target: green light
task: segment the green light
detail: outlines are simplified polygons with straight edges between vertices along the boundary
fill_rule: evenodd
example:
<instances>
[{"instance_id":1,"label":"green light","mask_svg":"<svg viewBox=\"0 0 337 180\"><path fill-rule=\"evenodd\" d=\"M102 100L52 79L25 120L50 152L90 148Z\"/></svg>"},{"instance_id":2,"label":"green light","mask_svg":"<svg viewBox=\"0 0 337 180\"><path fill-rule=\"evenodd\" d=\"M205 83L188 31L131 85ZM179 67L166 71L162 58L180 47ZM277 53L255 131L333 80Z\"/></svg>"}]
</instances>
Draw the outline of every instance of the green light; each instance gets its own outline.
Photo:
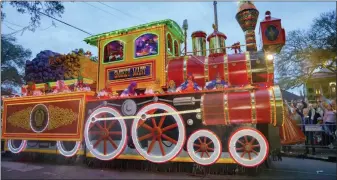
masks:
<instances>
[{"instance_id":1,"label":"green light","mask_svg":"<svg viewBox=\"0 0 337 180\"><path fill-rule=\"evenodd\" d=\"M139 29L143 29L147 28L152 27L163 25L171 25L171 27L169 27L174 35L177 37L180 42L183 42L184 38L184 35L182 30L178 24L174 21L169 19L165 20L157 21L149 23L136 26L118 30L113 31L92 36L88 37L84 39L85 42L91 45L97 46L97 40L102 37L105 37L118 34L125 33Z\"/></svg>"}]
</instances>

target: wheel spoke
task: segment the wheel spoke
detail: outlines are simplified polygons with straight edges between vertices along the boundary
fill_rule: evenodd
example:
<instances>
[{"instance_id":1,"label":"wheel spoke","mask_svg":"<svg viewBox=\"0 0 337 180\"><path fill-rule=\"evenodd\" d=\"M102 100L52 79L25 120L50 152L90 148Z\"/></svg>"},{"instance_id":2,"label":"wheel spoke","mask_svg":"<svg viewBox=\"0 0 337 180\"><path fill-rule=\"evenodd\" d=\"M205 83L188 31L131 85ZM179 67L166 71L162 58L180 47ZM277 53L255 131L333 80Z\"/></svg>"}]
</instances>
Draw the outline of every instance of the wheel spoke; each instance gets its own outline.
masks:
<instances>
[{"instance_id":1,"label":"wheel spoke","mask_svg":"<svg viewBox=\"0 0 337 180\"><path fill-rule=\"evenodd\" d=\"M248 143L249 142L247 136L244 136L245 143Z\"/></svg>"},{"instance_id":2,"label":"wheel spoke","mask_svg":"<svg viewBox=\"0 0 337 180\"><path fill-rule=\"evenodd\" d=\"M242 145L245 146L245 144L240 140L237 141L237 142Z\"/></svg>"},{"instance_id":3,"label":"wheel spoke","mask_svg":"<svg viewBox=\"0 0 337 180\"><path fill-rule=\"evenodd\" d=\"M158 141L162 155L165 156L166 155L163 145L162 140L160 137Z\"/></svg>"},{"instance_id":4,"label":"wheel spoke","mask_svg":"<svg viewBox=\"0 0 337 180\"><path fill-rule=\"evenodd\" d=\"M147 134L143 136L138 138L139 141L142 141L149 138L153 136L152 133L148 133L150 134Z\"/></svg>"},{"instance_id":5,"label":"wheel spoke","mask_svg":"<svg viewBox=\"0 0 337 180\"><path fill-rule=\"evenodd\" d=\"M156 121L155 118L151 118L153 126L153 127L157 127Z\"/></svg>"},{"instance_id":6,"label":"wheel spoke","mask_svg":"<svg viewBox=\"0 0 337 180\"><path fill-rule=\"evenodd\" d=\"M239 150L243 150L245 148L243 147L239 147L241 148L236 148L237 152Z\"/></svg>"},{"instance_id":7,"label":"wheel spoke","mask_svg":"<svg viewBox=\"0 0 337 180\"><path fill-rule=\"evenodd\" d=\"M153 109L149 111L148 110L147 114L154 114L155 113L157 109Z\"/></svg>"},{"instance_id":8,"label":"wheel spoke","mask_svg":"<svg viewBox=\"0 0 337 180\"><path fill-rule=\"evenodd\" d=\"M195 151L197 153L201 151L201 148L200 148Z\"/></svg>"},{"instance_id":9,"label":"wheel spoke","mask_svg":"<svg viewBox=\"0 0 337 180\"><path fill-rule=\"evenodd\" d=\"M250 142L251 146L255 141L257 139L253 138L252 139Z\"/></svg>"},{"instance_id":10,"label":"wheel spoke","mask_svg":"<svg viewBox=\"0 0 337 180\"><path fill-rule=\"evenodd\" d=\"M163 138L171 142L172 143L177 144L177 141L168 136L164 134L162 134L162 138Z\"/></svg>"},{"instance_id":11,"label":"wheel spoke","mask_svg":"<svg viewBox=\"0 0 337 180\"><path fill-rule=\"evenodd\" d=\"M204 144L206 144L207 140L206 136L205 138L204 136Z\"/></svg>"},{"instance_id":12,"label":"wheel spoke","mask_svg":"<svg viewBox=\"0 0 337 180\"><path fill-rule=\"evenodd\" d=\"M103 140L104 144L104 155L106 155L107 149L107 143L106 139Z\"/></svg>"},{"instance_id":13,"label":"wheel spoke","mask_svg":"<svg viewBox=\"0 0 337 180\"><path fill-rule=\"evenodd\" d=\"M107 129L107 120L104 120L104 128Z\"/></svg>"},{"instance_id":14,"label":"wheel spoke","mask_svg":"<svg viewBox=\"0 0 337 180\"><path fill-rule=\"evenodd\" d=\"M254 150L252 150L253 153L257 155L259 155L257 154L259 153Z\"/></svg>"},{"instance_id":15,"label":"wheel spoke","mask_svg":"<svg viewBox=\"0 0 337 180\"><path fill-rule=\"evenodd\" d=\"M196 147L201 147L199 146L201 145L197 144L194 143L195 148Z\"/></svg>"},{"instance_id":16,"label":"wheel spoke","mask_svg":"<svg viewBox=\"0 0 337 180\"><path fill-rule=\"evenodd\" d=\"M207 143L207 146L213 143L213 141L211 141Z\"/></svg>"},{"instance_id":17,"label":"wheel spoke","mask_svg":"<svg viewBox=\"0 0 337 180\"><path fill-rule=\"evenodd\" d=\"M201 152L201 158L203 158L204 152Z\"/></svg>"},{"instance_id":18,"label":"wheel spoke","mask_svg":"<svg viewBox=\"0 0 337 180\"><path fill-rule=\"evenodd\" d=\"M206 151L205 152L208 157L210 157L209 153L210 152Z\"/></svg>"},{"instance_id":19,"label":"wheel spoke","mask_svg":"<svg viewBox=\"0 0 337 180\"><path fill-rule=\"evenodd\" d=\"M214 148L209 148L208 146L207 150L212 151L214 151Z\"/></svg>"},{"instance_id":20,"label":"wheel spoke","mask_svg":"<svg viewBox=\"0 0 337 180\"><path fill-rule=\"evenodd\" d=\"M163 124L166 117L167 116L162 116L159 123L158 127L161 128Z\"/></svg>"},{"instance_id":21,"label":"wheel spoke","mask_svg":"<svg viewBox=\"0 0 337 180\"><path fill-rule=\"evenodd\" d=\"M246 153L246 151L243 151L241 155L241 159Z\"/></svg>"},{"instance_id":22,"label":"wheel spoke","mask_svg":"<svg viewBox=\"0 0 337 180\"><path fill-rule=\"evenodd\" d=\"M156 141L156 137L154 136L152 139L152 140L147 152L149 154L152 150L154 146Z\"/></svg>"},{"instance_id":23,"label":"wheel spoke","mask_svg":"<svg viewBox=\"0 0 337 180\"><path fill-rule=\"evenodd\" d=\"M146 129L150 131L154 130L153 129L152 127L146 124L145 123L145 122L139 126L140 128L140 126L145 128Z\"/></svg>"},{"instance_id":24,"label":"wheel spoke","mask_svg":"<svg viewBox=\"0 0 337 180\"><path fill-rule=\"evenodd\" d=\"M89 130L95 126L97 124L95 123L91 123L89 126Z\"/></svg>"},{"instance_id":25,"label":"wheel spoke","mask_svg":"<svg viewBox=\"0 0 337 180\"><path fill-rule=\"evenodd\" d=\"M94 145L93 148L96 148L99 144L104 138L105 137L99 137L101 138L97 140Z\"/></svg>"},{"instance_id":26,"label":"wheel spoke","mask_svg":"<svg viewBox=\"0 0 337 180\"><path fill-rule=\"evenodd\" d=\"M112 120L107 128L109 130L114 126L117 121L118 120Z\"/></svg>"},{"instance_id":27,"label":"wheel spoke","mask_svg":"<svg viewBox=\"0 0 337 180\"><path fill-rule=\"evenodd\" d=\"M248 152L248 157L250 161L251 159L251 154L252 153Z\"/></svg>"},{"instance_id":28,"label":"wheel spoke","mask_svg":"<svg viewBox=\"0 0 337 180\"><path fill-rule=\"evenodd\" d=\"M172 129L177 127L178 126L175 122L174 124L172 124L162 129L162 132L164 132Z\"/></svg>"},{"instance_id":29,"label":"wheel spoke","mask_svg":"<svg viewBox=\"0 0 337 180\"><path fill-rule=\"evenodd\" d=\"M202 143L202 142L199 136L198 140L201 145Z\"/></svg>"},{"instance_id":30,"label":"wheel spoke","mask_svg":"<svg viewBox=\"0 0 337 180\"><path fill-rule=\"evenodd\" d=\"M101 124L98 122L95 124L102 130L106 129L104 128L103 128Z\"/></svg>"},{"instance_id":31,"label":"wheel spoke","mask_svg":"<svg viewBox=\"0 0 337 180\"><path fill-rule=\"evenodd\" d=\"M258 144L256 145L252 145L252 148L260 147L260 145Z\"/></svg>"},{"instance_id":32,"label":"wheel spoke","mask_svg":"<svg viewBox=\"0 0 337 180\"><path fill-rule=\"evenodd\" d=\"M108 137L109 142L110 142L115 149L119 148L118 147L115 142L110 138L112 137Z\"/></svg>"},{"instance_id":33,"label":"wheel spoke","mask_svg":"<svg viewBox=\"0 0 337 180\"><path fill-rule=\"evenodd\" d=\"M109 132L109 135L122 135L122 132L120 131L113 131Z\"/></svg>"},{"instance_id":34,"label":"wheel spoke","mask_svg":"<svg viewBox=\"0 0 337 180\"><path fill-rule=\"evenodd\" d=\"M89 131L89 134L94 135L99 135L103 132L99 131Z\"/></svg>"}]
</instances>

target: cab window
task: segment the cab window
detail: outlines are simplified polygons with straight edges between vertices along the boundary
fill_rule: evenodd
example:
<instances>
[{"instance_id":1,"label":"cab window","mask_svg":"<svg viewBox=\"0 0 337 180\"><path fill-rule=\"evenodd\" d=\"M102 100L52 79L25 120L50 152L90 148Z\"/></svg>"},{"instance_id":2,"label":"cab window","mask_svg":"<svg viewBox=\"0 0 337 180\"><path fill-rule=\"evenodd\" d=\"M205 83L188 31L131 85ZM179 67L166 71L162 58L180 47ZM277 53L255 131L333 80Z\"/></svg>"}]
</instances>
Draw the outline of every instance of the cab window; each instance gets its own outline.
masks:
<instances>
[{"instance_id":1,"label":"cab window","mask_svg":"<svg viewBox=\"0 0 337 180\"><path fill-rule=\"evenodd\" d=\"M145 57L148 56L157 55L158 53L158 36L155 34L148 33L140 36L135 40L135 58Z\"/></svg>"},{"instance_id":2,"label":"cab window","mask_svg":"<svg viewBox=\"0 0 337 180\"><path fill-rule=\"evenodd\" d=\"M104 50L104 56L103 63L110 63L118 61L122 61L124 58L124 44L123 42L118 40L114 40L105 45Z\"/></svg>"}]
</instances>

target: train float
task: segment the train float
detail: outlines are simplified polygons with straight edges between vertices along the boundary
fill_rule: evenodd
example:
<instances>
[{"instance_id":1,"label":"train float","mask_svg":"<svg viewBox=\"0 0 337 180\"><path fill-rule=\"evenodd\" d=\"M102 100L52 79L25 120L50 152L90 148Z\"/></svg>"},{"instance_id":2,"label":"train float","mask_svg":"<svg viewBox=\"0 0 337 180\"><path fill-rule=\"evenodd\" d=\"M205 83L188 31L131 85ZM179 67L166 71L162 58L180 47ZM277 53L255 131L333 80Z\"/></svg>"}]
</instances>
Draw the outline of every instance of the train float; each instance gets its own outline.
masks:
<instances>
[{"instance_id":1,"label":"train float","mask_svg":"<svg viewBox=\"0 0 337 180\"><path fill-rule=\"evenodd\" d=\"M13 153L36 152L46 154L58 154L68 158L80 156L105 161L110 161L120 159L124 161L143 160L159 164L173 162L194 163L204 166L216 164L236 164L248 168L257 167L266 161L271 151L280 147L280 129L284 123L283 101L280 88L274 84L274 71L273 54L278 53L285 43L285 32L281 25L281 20L271 17L269 10L260 24L262 49L257 51L255 29L259 12L251 1L241 1L239 5L236 18L245 34L245 43L246 51L242 52L240 42L227 47L225 41L228 37L217 29L217 19L213 27L215 31L208 35L202 31L192 32L193 53L186 53L187 20L184 22L183 29L173 20L163 20L92 36L85 39L86 43L98 47L98 62L90 61L86 55L81 55L80 66L64 68L68 75L47 84L30 82L24 89L26 96L3 99L2 139L6 140L6 150ZM52 66L63 63L71 66L77 59L68 54L64 59L55 54L47 62ZM73 68L78 74L71 76L69 68ZM36 81L36 77L31 74L30 81ZM182 45L185 41L185 51L181 53ZM40 74L40 78L45 80L49 78ZM226 54L230 49L235 51L231 54ZM206 40L209 44L209 49L206 48ZM40 94L35 92L41 90Z\"/></svg>"}]
</instances>

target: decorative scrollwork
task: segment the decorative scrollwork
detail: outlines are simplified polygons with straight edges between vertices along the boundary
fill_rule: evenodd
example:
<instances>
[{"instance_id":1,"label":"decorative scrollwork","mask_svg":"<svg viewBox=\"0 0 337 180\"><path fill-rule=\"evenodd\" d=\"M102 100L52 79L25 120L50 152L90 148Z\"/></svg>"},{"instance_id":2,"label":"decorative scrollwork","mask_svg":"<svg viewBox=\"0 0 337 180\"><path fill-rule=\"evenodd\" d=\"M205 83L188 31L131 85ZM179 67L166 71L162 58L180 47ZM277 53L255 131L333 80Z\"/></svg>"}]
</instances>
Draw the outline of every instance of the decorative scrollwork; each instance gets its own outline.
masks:
<instances>
[{"instance_id":1,"label":"decorative scrollwork","mask_svg":"<svg viewBox=\"0 0 337 180\"><path fill-rule=\"evenodd\" d=\"M31 129L29 120L30 118L30 114L33 108L34 107L28 107L28 108L18 111L9 116L7 120L9 124L15 127L21 128L24 129L29 130Z\"/></svg>"},{"instance_id":2,"label":"decorative scrollwork","mask_svg":"<svg viewBox=\"0 0 337 180\"><path fill-rule=\"evenodd\" d=\"M49 130L72 124L77 118L78 117L78 113L74 113L71 109L61 108L56 106L50 105L49 104L48 108L50 111L50 122L48 127L48 131Z\"/></svg>"}]
</instances>

